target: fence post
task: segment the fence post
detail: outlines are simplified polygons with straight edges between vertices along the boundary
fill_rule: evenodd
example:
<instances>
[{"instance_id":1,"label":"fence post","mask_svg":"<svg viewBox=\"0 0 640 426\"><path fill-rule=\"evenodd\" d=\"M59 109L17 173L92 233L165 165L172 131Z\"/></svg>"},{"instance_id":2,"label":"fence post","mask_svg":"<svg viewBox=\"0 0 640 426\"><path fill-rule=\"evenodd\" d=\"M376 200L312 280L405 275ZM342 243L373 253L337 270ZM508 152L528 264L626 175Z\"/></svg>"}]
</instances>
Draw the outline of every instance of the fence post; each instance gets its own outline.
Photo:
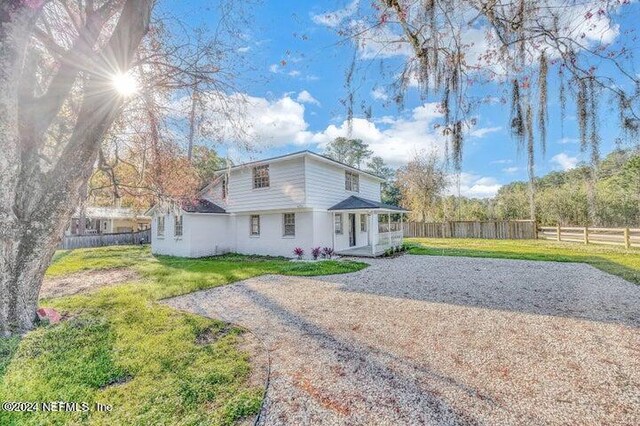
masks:
<instances>
[{"instance_id":1,"label":"fence post","mask_svg":"<svg viewBox=\"0 0 640 426\"><path fill-rule=\"evenodd\" d=\"M557 241L561 241L561 228L559 222L557 225Z\"/></svg>"},{"instance_id":2,"label":"fence post","mask_svg":"<svg viewBox=\"0 0 640 426\"><path fill-rule=\"evenodd\" d=\"M539 230L538 229L538 224L537 220L534 220L533 223L533 229L534 239L539 239L539 235L538 234Z\"/></svg>"},{"instance_id":3,"label":"fence post","mask_svg":"<svg viewBox=\"0 0 640 426\"><path fill-rule=\"evenodd\" d=\"M630 232L628 227L627 226L624 230L624 238L625 248L628 249L630 248Z\"/></svg>"},{"instance_id":4,"label":"fence post","mask_svg":"<svg viewBox=\"0 0 640 426\"><path fill-rule=\"evenodd\" d=\"M588 226L585 226L584 229L584 244L588 244L589 243L588 230Z\"/></svg>"}]
</instances>

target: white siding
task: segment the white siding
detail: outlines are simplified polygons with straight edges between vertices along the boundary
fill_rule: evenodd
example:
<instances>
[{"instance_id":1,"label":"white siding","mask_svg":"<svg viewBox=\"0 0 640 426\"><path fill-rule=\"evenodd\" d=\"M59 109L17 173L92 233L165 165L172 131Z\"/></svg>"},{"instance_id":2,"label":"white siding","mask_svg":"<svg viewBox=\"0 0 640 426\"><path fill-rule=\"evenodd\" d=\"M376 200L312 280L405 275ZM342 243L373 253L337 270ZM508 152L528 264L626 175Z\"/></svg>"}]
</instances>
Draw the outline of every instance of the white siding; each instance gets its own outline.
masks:
<instances>
[{"instance_id":1,"label":"white siding","mask_svg":"<svg viewBox=\"0 0 640 426\"><path fill-rule=\"evenodd\" d=\"M379 181L363 173L359 173L359 192L346 191L345 186L345 169L338 165L334 165L315 158L311 156L306 156L306 169L307 206L311 208L322 209L326 209L353 195L366 199L377 201L381 201L380 185Z\"/></svg>"},{"instance_id":2,"label":"white siding","mask_svg":"<svg viewBox=\"0 0 640 426\"><path fill-rule=\"evenodd\" d=\"M174 236L174 215L165 215L165 231L163 237L157 237L157 216L154 216L152 224L152 253L157 254L184 257L203 257L215 255L235 250L233 237L229 223L229 215L195 214L183 213L183 235L179 237Z\"/></svg>"},{"instance_id":3,"label":"white siding","mask_svg":"<svg viewBox=\"0 0 640 426\"><path fill-rule=\"evenodd\" d=\"M229 215L199 214L188 214L184 216L184 223L188 223L188 233L184 236L189 239L190 246L189 251L189 257L200 257L211 256L235 251L235 243L232 232L229 226Z\"/></svg>"},{"instance_id":4,"label":"white siding","mask_svg":"<svg viewBox=\"0 0 640 426\"><path fill-rule=\"evenodd\" d=\"M222 180L218 178L218 181L207 190L206 193L202 194L202 198L204 198L225 209L227 208L226 200L222 195Z\"/></svg>"},{"instance_id":5,"label":"white siding","mask_svg":"<svg viewBox=\"0 0 640 426\"><path fill-rule=\"evenodd\" d=\"M237 215L235 229L238 253L277 256L294 257L293 250L297 247L303 248L305 252L305 258L309 256L314 243L313 234L313 212L307 211L291 211L295 216L296 228L295 237L283 237L283 213L276 213L260 214L260 236L250 236L249 214Z\"/></svg>"},{"instance_id":6,"label":"white siding","mask_svg":"<svg viewBox=\"0 0 640 426\"><path fill-rule=\"evenodd\" d=\"M152 253L155 254L176 256L185 257L190 257L190 239L185 237L190 226L186 217L183 218L183 237L174 237L174 214L165 214L164 217L165 222L164 227L164 236L158 236L157 231L157 222L159 215L154 215L152 222Z\"/></svg>"},{"instance_id":7,"label":"white siding","mask_svg":"<svg viewBox=\"0 0 640 426\"><path fill-rule=\"evenodd\" d=\"M266 188L253 189L253 165L234 169L230 172L229 187L226 208L228 212L246 212L262 210L296 209L304 206L305 198L305 181L303 156L291 159L275 162L271 164L267 162L258 164L269 164L269 174L270 186Z\"/></svg>"}]
</instances>

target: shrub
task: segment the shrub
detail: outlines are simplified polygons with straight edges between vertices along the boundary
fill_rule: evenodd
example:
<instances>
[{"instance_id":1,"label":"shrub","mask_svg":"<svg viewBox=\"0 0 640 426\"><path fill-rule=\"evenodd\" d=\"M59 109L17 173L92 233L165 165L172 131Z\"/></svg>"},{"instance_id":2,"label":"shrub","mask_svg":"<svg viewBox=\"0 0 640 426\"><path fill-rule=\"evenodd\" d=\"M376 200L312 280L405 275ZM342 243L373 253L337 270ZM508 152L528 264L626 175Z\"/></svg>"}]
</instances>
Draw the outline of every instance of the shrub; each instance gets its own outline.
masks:
<instances>
[{"instance_id":1,"label":"shrub","mask_svg":"<svg viewBox=\"0 0 640 426\"><path fill-rule=\"evenodd\" d=\"M328 247L324 247L322 250L322 257L325 258L331 259L334 253L334 252L333 248Z\"/></svg>"},{"instance_id":2,"label":"shrub","mask_svg":"<svg viewBox=\"0 0 640 426\"><path fill-rule=\"evenodd\" d=\"M305 253L303 249L299 247L296 247L293 251L293 252L297 257L300 261L302 258L302 257L304 254Z\"/></svg>"},{"instance_id":3,"label":"shrub","mask_svg":"<svg viewBox=\"0 0 640 426\"><path fill-rule=\"evenodd\" d=\"M311 253L314 260L317 260L321 253L322 249L320 247L316 247L311 249Z\"/></svg>"}]
</instances>

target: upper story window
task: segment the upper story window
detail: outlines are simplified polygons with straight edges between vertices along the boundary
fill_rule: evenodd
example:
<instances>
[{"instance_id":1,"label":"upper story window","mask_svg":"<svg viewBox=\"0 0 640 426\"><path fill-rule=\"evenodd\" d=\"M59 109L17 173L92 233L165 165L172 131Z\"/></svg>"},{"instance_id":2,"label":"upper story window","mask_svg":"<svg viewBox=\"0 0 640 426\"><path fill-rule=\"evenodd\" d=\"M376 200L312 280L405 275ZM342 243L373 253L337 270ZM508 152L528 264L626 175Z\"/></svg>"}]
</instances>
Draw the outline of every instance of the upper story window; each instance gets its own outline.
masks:
<instances>
[{"instance_id":1,"label":"upper story window","mask_svg":"<svg viewBox=\"0 0 640 426\"><path fill-rule=\"evenodd\" d=\"M165 217L163 216L158 216L157 219L157 236L164 236L165 224Z\"/></svg>"},{"instance_id":2,"label":"upper story window","mask_svg":"<svg viewBox=\"0 0 640 426\"><path fill-rule=\"evenodd\" d=\"M269 175L269 165L260 165L262 166L257 166L253 168L253 188L255 189L262 188L266 188L270 186Z\"/></svg>"},{"instance_id":3,"label":"upper story window","mask_svg":"<svg viewBox=\"0 0 640 426\"><path fill-rule=\"evenodd\" d=\"M225 199L227 198L228 192L228 178L226 174L225 173L222 177L221 188L222 186L222 198Z\"/></svg>"},{"instance_id":4,"label":"upper story window","mask_svg":"<svg viewBox=\"0 0 640 426\"><path fill-rule=\"evenodd\" d=\"M356 173L351 172L346 170L345 175L345 187L346 191L359 192L359 175Z\"/></svg>"},{"instance_id":5,"label":"upper story window","mask_svg":"<svg viewBox=\"0 0 640 426\"><path fill-rule=\"evenodd\" d=\"M183 216L181 215L176 215L174 218L174 235L175 237L179 237L183 235Z\"/></svg>"},{"instance_id":6,"label":"upper story window","mask_svg":"<svg viewBox=\"0 0 640 426\"><path fill-rule=\"evenodd\" d=\"M260 216L258 215L251 215L250 218L250 235L253 236L259 236L260 234Z\"/></svg>"},{"instance_id":7,"label":"upper story window","mask_svg":"<svg viewBox=\"0 0 640 426\"><path fill-rule=\"evenodd\" d=\"M295 236L295 213L287 213L283 214L283 235L286 236Z\"/></svg>"}]
</instances>

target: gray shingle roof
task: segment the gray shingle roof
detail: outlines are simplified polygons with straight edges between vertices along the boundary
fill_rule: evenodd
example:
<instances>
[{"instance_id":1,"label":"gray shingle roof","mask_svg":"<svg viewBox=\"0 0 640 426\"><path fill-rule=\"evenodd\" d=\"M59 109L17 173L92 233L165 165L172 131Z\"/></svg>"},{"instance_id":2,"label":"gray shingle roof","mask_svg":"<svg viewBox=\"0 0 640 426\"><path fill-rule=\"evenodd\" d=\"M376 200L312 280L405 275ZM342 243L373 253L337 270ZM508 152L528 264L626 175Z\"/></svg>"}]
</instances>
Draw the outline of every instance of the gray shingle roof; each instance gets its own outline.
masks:
<instances>
[{"instance_id":1,"label":"gray shingle roof","mask_svg":"<svg viewBox=\"0 0 640 426\"><path fill-rule=\"evenodd\" d=\"M227 213L223 208L207 200L203 199L198 199L194 201L186 201L182 203L181 207L185 212L192 213Z\"/></svg>"},{"instance_id":2,"label":"gray shingle roof","mask_svg":"<svg viewBox=\"0 0 640 426\"><path fill-rule=\"evenodd\" d=\"M401 207L390 205L375 201L365 199L355 196L350 196L350 197L331 207L327 210L343 210L378 209L393 210L401 212L409 211Z\"/></svg>"}]
</instances>

